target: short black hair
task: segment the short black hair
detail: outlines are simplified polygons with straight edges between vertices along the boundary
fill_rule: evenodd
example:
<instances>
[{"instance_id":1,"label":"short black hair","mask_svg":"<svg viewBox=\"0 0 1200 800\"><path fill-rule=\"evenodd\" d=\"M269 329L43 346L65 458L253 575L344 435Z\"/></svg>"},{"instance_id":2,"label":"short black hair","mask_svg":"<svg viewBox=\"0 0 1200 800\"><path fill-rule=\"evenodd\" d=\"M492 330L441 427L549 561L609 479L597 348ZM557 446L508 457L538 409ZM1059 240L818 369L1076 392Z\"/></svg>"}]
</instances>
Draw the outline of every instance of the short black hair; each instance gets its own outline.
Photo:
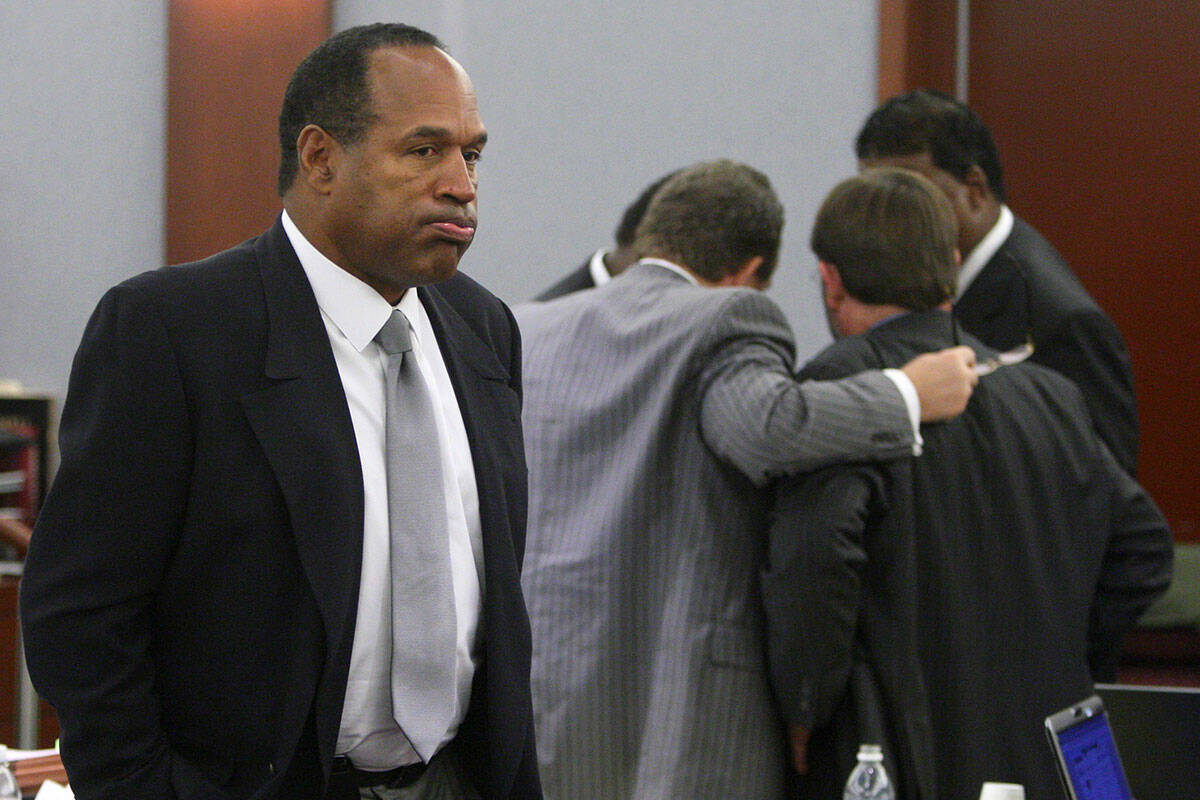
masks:
<instances>
[{"instance_id":1,"label":"short black hair","mask_svg":"<svg viewBox=\"0 0 1200 800\"><path fill-rule=\"evenodd\" d=\"M286 89L279 120L279 135L281 154L277 191L281 197L290 189L299 168L296 146L300 131L309 124L318 125L345 147L359 142L374 119L367 75L370 54L378 48L417 46L447 49L435 36L423 30L400 23L375 23L350 28L332 36L311 52L295 70Z\"/></svg>"},{"instance_id":2,"label":"short black hair","mask_svg":"<svg viewBox=\"0 0 1200 800\"><path fill-rule=\"evenodd\" d=\"M957 274L956 246L958 221L945 194L919 173L899 168L870 169L837 185L823 202L811 232L810 244L819 259L836 267L847 292L855 299L871 305L893 305L915 311L933 309L954 296Z\"/></svg>"},{"instance_id":3,"label":"short black hair","mask_svg":"<svg viewBox=\"0 0 1200 800\"><path fill-rule=\"evenodd\" d=\"M1000 159L992 134L977 114L964 104L940 92L928 89L919 89L887 100L868 117L856 139L856 155L860 159L911 155L928 152L934 165L963 182L971 166L978 166L986 176L991 193L1001 202L1005 201L1006 193Z\"/></svg>"},{"instance_id":4,"label":"short black hair","mask_svg":"<svg viewBox=\"0 0 1200 800\"><path fill-rule=\"evenodd\" d=\"M641 221L652 198L663 185L679 171L677 170L662 176L644 188L635 200L626 208L614 233L614 240L618 247L625 248L633 244L637 228Z\"/></svg>"},{"instance_id":5,"label":"short black hair","mask_svg":"<svg viewBox=\"0 0 1200 800\"><path fill-rule=\"evenodd\" d=\"M755 276L762 282L769 281L777 263L783 219L783 207L765 175L749 166L728 160L718 160L696 164L677 172L654 194L636 233L634 247L640 256L655 256L679 262L706 280L715 282L734 272L751 258L761 255L763 262Z\"/></svg>"}]
</instances>

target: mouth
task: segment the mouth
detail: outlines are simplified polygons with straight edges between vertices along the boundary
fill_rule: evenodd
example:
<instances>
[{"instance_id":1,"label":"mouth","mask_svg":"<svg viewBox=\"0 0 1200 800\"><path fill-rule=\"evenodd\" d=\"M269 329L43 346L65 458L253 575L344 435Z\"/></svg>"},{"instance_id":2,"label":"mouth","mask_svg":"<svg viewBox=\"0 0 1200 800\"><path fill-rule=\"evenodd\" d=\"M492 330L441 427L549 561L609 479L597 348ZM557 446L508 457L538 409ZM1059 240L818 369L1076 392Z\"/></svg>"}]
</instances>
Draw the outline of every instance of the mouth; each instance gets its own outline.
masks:
<instances>
[{"instance_id":1,"label":"mouth","mask_svg":"<svg viewBox=\"0 0 1200 800\"><path fill-rule=\"evenodd\" d=\"M475 224L473 220L464 218L460 219L445 219L432 221L428 224L444 238L457 243L468 243L472 240L475 233Z\"/></svg>"}]
</instances>

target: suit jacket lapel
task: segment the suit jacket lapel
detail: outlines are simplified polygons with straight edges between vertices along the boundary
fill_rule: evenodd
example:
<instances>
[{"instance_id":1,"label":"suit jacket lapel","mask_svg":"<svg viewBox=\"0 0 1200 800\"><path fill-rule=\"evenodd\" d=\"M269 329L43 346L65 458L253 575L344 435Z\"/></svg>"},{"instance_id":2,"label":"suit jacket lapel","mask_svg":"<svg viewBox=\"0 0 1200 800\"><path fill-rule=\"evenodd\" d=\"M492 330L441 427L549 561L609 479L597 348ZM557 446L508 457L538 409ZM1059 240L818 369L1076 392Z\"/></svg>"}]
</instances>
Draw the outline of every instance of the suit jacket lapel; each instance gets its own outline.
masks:
<instances>
[{"instance_id":1,"label":"suit jacket lapel","mask_svg":"<svg viewBox=\"0 0 1200 800\"><path fill-rule=\"evenodd\" d=\"M488 784L495 793L506 793L516 774L522 753L511 744L528 740L528 625L520 592L519 559L514 547L514 525L524 526L525 510L524 458L520 424L520 404L516 395L509 387L509 369L434 286L418 289L431 321L456 394L470 446L478 492L484 556L484 611L479 625L483 655L483 672L477 673L470 718L484 717L484 728L468 734L466 725L459 733L480 745L470 752L490 760Z\"/></svg>"},{"instance_id":2,"label":"suit jacket lapel","mask_svg":"<svg viewBox=\"0 0 1200 800\"><path fill-rule=\"evenodd\" d=\"M490 536L505 513L505 508L497 503L498 493L491 483L495 470L488 468L497 458L494 445L498 437L487 430L500 421L495 419L496 406L489 398L488 382L508 382L507 371L489 347L485 344L451 305L442 298L435 288L420 287L418 291L436 334L440 350L452 383L468 438L477 482L485 560L491 567L495 559L489 558Z\"/></svg>"},{"instance_id":3,"label":"suit jacket lapel","mask_svg":"<svg viewBox=\"0 0 1200 800\"><path fill-rule=\"evenodd\" d=\"M988 320L1001 313L1008 303L1008 297L1013 288L1016 275L1009 260L1005 245L1002 245L975 278L955 305L956 311L965 319Z\"/></svg>"},{"instance_id":4,"label":"suit jacket lapel","mask_svg":"<svg viewBox=\"0 0 1200 800\"><path fill-rule=\"evenodd\" d=\"M362 557L363 497L361 470L353 427L342 386L316 300L280 222L258 241L257 249L266 303L265 387L241 398L252 427L277 477L287 505L299 555L323 618L329 656L325 670L349 667Z\"/></svg>"}]
</instances>

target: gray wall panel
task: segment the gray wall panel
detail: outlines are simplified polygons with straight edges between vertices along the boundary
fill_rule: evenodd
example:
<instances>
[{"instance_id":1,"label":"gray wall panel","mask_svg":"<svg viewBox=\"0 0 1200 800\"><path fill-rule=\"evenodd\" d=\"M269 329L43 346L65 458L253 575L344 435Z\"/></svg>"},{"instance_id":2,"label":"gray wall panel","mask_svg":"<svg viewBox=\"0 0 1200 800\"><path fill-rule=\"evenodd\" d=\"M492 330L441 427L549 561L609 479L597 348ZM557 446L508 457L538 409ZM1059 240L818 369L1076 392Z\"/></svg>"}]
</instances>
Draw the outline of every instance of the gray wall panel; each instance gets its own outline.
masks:
<instances>
[{"instance_id":1,"label":"gray wall panel","mask_svg":"<svg viewBox=\"0 0 1200 800\"><path fill-rule=\"evenodd\" d=\"M4 111L0 116L0 307L0 379L21 381L27 388L60 396L65 390L70 362L89 314L105 288L121 279L161 264L163 249L163 156L165 136L166 6L152 0L129 0L93 5L67 0L0 3L0 97Z\"/></svg>"},{"instance_id":2,"label":"gray wall panel","mask_svg":"<svg viewBox=\"0 0 1200 800\"><path fill-rule=\"evenodd\" d=\"M663 172L699 159L726 156L750 162L770 175L788 209L783 261L772 293L796 328L803 357L829 340L816 299L815 268L806 244L810 221L824 192L854 168L850 141L874 99L877 4L801 0L729 4L712 2L469 2L457 0L430 3L345 0L335 5L335 28L383 18L409 21L437 32L472 73L492 139L483 166L480 234L463 267L512 303L526 299L609 240L620 212L645 183ZM123 0L104 4L104 14L86 13L71 0L0 4L0 66L3 82L0 224L0 379L17 379L30 388L61 396L80 333L99 295L111 284L163 261L166 7L151 0Z\"/></svg>"},{"instance_id":3,"label":"gray wall panel","mask_svg":"<svg viewBox=\"0 0 1200 800\"><path fill-rule=\"evenodd\" d=\"M878 5L872 1L774 0L770 2L646 2L615 0L563 3L556 0L404 2L389 0L342 0L335 4L334 29L379 20L403 21L429 29L443 39L472 75L491 137L481 170L480 231L462 267L510 302L527 299L609 240L622 210L644 185L664 171L702 159L726 156L747 162L769 174L788 211L784 249L772 294L796 328L802 358L829 341L816 290L816 268L806 244L811 221L825 192L855 169L851 140L874 102Z\"/></svg>"}]
</instances>

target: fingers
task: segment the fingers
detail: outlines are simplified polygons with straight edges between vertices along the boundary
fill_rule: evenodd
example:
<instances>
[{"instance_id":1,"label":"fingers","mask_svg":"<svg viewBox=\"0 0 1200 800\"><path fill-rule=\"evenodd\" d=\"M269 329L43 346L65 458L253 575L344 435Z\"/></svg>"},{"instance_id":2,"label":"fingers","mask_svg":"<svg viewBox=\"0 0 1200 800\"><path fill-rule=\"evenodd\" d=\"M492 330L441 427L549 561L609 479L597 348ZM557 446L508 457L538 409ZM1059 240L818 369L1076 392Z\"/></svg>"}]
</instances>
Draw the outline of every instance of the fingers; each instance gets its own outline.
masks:
<instances>
[{"instance_id":1,"label":"fingers","mask_svg":"<svg viewBox=\"0 0 1200 800\"><path fill-rule=\"evenodd\" d=\"M976 362L976 355L973 349L965 345L961 345L942 352L949 353L951 357L961 359L960 362L967 378L970 386L973 387L978 384L978 376L974 369Z\"/></svg>"},{"instance_id":2,"label":"fingers","mask_svg":"<svg viewBox=\"0 0 1200 800\"><path fill-rule=\"evenodd\" d=\"M915 358L901 369L913 383L917 392L921 409L921 421L926 422L942 421L958 415L964 410L978 379L974 371L975 354L969 347L959 346L932 353L923 354Z\"/></svg>"},{"instance_id":3,"label":"fingers","mask_svg":"<svg viewBox=\"0 0 1200 800\"><path fill-rule=\"evenodd\" d=\"M809 731L804 727L792 724L789 728L789 739L791 747L793 766L799 774L804 775L808 773L807 756L807 745L810 735Z\"/></svg>"}]
</instances>

